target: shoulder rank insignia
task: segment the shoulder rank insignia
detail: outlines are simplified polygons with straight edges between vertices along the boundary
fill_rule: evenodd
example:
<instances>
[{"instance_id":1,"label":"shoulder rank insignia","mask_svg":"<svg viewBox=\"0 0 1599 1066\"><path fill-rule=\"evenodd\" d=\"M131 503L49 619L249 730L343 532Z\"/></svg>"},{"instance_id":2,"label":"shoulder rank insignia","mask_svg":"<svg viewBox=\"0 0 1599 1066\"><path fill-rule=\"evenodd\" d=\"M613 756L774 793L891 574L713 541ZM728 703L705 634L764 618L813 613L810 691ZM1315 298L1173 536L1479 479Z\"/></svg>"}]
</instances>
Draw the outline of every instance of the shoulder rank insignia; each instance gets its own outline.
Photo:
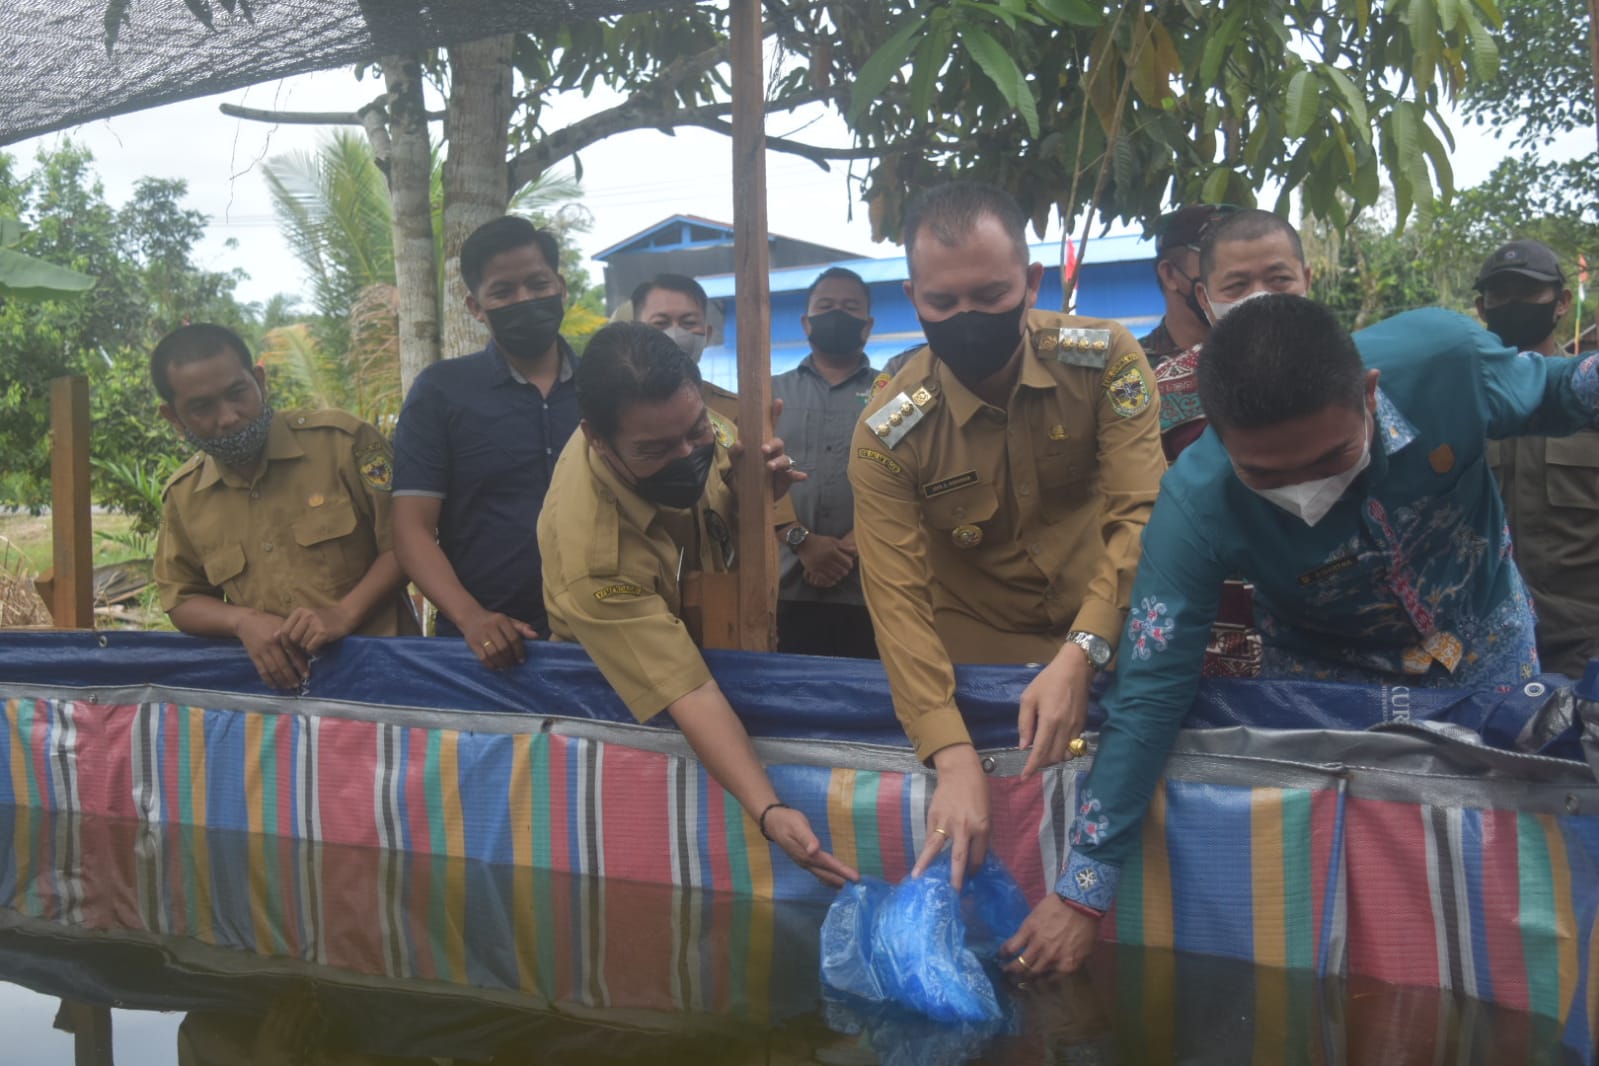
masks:
<instances>
[{"instance_id":1,"label":"shoulder rank insignia","mask_svg":"<svg viewBox=\"0 0 1599 1066\"><path fill-rule=\"evenodd\" d=\"M724 449L731 449L737 438L736 427L724 417L707 408L707 413L716 442Z\"/></svg>"},{"instance_id":2,"label":"shoulder rank insignia","mask_svg":"<svg viewBox=\"0 0 1599 1066\"><path fill-rule=\"evenodd\" d=\"M893 448L909 431L925 417L934 400L934 394L923 385L910 393L901 392L881 408L867 416L866 423L887 448Z\"/></svg>"},{"instance_id":3,"label":"shoulder rank insignia","mask_svg":"<svg viewBox=\"0 0 1599 1066\"><path fill-rule=\"evenodd\" d=\"M389 450L386 445L375 445L362 451L357 457L358 468L362 477L372 488L382 491L388 491L392 488L393 468Z\"/></svg>"},{"instance_id":4,"label":"shoulder rank insignia","mask_svg":"<svg viewBox=\"0 0 1599 1066\"><path fill-rule=\"evenodd\" d=\"M1107 363L1111 342L1111 332L1105 329L1061 328L1032 329L1031 337L1034 350L1045 355L1053 353L1059 363L1095 369L1103 369Z\"/></svg>"}]
</instances>

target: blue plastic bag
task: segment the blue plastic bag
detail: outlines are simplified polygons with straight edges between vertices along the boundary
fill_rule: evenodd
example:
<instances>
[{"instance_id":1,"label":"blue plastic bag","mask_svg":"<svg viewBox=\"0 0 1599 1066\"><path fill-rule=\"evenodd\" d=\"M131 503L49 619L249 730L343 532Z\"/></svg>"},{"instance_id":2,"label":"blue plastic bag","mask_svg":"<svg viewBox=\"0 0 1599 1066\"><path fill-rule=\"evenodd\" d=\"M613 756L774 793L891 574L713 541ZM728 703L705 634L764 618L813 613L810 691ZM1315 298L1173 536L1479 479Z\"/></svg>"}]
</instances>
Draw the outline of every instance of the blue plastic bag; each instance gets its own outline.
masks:
<instances>
[{"instance_id":1,"label":"blue plastic bag","mask_svg":"<svg viewBox=\"0 0 1599 1066\"><path fill-rule=\"evenodd\" d=\"M892 1003L944 1022L993 1022L1003 1014L985 962L996 963L999 946L1016 932L1030 910L1017 884L992 854L957 894L951 885L948 854L940 857L921 878L908 878L893 888L873 877L845 887L831 906L821 932L821 975L824 986L870 1003Z\"/></svg>"}]
</instances>

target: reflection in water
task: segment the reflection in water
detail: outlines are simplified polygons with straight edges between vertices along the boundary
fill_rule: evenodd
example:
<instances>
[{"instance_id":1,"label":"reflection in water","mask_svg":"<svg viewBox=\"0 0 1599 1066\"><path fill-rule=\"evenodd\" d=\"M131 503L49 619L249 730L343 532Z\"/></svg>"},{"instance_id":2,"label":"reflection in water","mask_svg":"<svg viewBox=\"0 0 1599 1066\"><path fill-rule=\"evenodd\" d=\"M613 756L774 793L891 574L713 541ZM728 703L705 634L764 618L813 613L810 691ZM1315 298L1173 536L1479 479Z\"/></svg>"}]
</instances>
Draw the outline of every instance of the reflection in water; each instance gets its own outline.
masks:
<instances>
[{"instance_id":1,"label":"reflection in water","mask_svg":"<svg viewBox=\"0 0 1599 1066\"><path fill-rule=\"evenodd\" d=\"M426 1063L663 1063L936 1066L972 1061L991 1063L1546 1063L1562 1062L1557 1024L1433 992L1335 981L1222 960L1107 945L1086 975L1009 989L1006 1021L987 1031L966 1031L820 999L816 957L820 910L632 884L562 877L459 859L293 842L239 833L167 828L0 808L0 981L0 1028L12 1043L3 1059L49 1066L73 1061L69 1039L50 1031L44 995L138 1010L183 1010L182 1027L156 1026L136 1049L116 1040L117 1066L176 1061L185 1066L422 1066ZM26 1026L2 1024L23 1010Z\"/></svg>"}]
</instances>

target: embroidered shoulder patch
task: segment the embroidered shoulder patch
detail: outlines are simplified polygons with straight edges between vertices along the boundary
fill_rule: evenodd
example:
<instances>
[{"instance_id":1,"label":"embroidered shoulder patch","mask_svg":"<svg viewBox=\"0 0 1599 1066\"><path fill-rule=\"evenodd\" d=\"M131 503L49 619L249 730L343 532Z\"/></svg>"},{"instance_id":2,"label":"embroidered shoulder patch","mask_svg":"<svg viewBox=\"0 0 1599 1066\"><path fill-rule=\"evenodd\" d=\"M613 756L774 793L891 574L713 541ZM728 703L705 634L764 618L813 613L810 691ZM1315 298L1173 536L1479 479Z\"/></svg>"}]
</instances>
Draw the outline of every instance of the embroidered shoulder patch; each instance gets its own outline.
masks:
<instances>
[{"instance_id":1,"label":"embroidered shoulder patch","mask_svg":"<svg viewBox=\"0 0 1599 1066\"><path fill-rule=\"evenodd\" d=\"M883 467L891 473L897 475L904 473L901 465L889 455L867 448L858 448L855 454L858 458L873 462Z\"/></svg>"},{"instance_id":2,"label":"embroidered shoulder patch","mask_svg":"<svg viewBox=\"0 0 1599 1066\"><path fill-rule=\"evenodd\" d=\"M647 591L639 585L628 583L614 583L595 590L593 596L597 601L604 602L610 599L624 596L629 597L643 596Z\"/></svg>"},{"instance_id":3,"label":"embroidered shoulder patch","mask_svg":"<svg viewBox=\"0 0 1599 1066\"><path fill-rule=\"evenodd\" d=\"M362 477L371 487L380 491L388 491L392 488L393 470L390 450L387 445L374 445L360 452L356 458L359 471Z\"/></svg>"},{"instance_id":4,"label":"embroidered shoulder patch","mask_svg":"<svg viewBox=\"0 0 1599 1066\"><path fill-rule=\"evenodd\" d=\"M1131 365L1110 379L1105 387L1105 393L1118 417L1127 418L1139 415L1151 406L1153 392L1140 367Z\"/></svg>"},{"instance_id":5,"label":"embroidered shoulder patch","mask_svg":"<svg viewBox=\"0 0 1599 1066\"><path fill-rule=\"evenodd\" d=\"M735 426L721 415L707 409L707 413L716 442L724 449L730 449L737 440L737 431Z\"/></svg>"}]
</instances>

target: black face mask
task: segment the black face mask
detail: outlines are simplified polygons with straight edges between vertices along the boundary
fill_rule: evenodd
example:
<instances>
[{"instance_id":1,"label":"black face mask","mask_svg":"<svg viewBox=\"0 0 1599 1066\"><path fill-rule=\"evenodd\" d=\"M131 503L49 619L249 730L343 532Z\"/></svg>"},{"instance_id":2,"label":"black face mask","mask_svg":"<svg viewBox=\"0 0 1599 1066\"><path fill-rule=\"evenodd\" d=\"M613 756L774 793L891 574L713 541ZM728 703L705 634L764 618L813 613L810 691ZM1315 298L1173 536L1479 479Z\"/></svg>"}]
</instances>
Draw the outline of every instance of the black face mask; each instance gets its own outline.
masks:
<instances>
[{"instance_id":1,"label":"black face mask","mask_svg":"<svg viewBox=\"0 0 1599 1066\"><path fill-rule=\"evenodd\" d=\"M704 491L713 463L716 444L712 442L697 448L687 456L673 460L648 477L634 479L634 490L646 501L662 506L681 509L691 507L697 502Z\"/></svg>"},{"instance_id":2,"label":"black face mask","mask_svg":"<svg viewBox=\"0 0 1599 1066\"><path fill-rule=\"evenodd\" d=\"M1025 309L1025 297L1010 311L994 313L972 310L962 312L941 321L931 322L919 316L919 321L935 356L949 368L960 381L969 386L979 383L1003 368L1016 351L1021 339L1021 324Z\"/></svg>"},{"instance_id":3,"label":"black face mask","mask_svg":"<svg viewBox=\"0 0 1599 1066\"><path fill-rule=\"evenodd\" d=\"M1189 282L1189 288L1182 297L1185 304L1199 323L1204 324L1209 323L1209 317L1205 312L1197 297L1196 287L1197 279L1189 276L1174 267L1174 271L1181 277Z\"/></svg>"},{"instance_id":4,"label":"black face mask","mask_svg":"<svg viewBox=\"0 0 1599 1066\"><path fill-rule=\"evenodd\" d=\"M501 307L485 310L489 325L496 343L504 353L516 359L533 360L543 355L555 340L564 317L564 298L558 295L517 302Z\"/></svg>"},{"instance_id":5,"label":"black face mask","mask_svg":"<svg viewBox=\"0 0 1599 1066\"><path fill-rule=\"evenodd\" d=\"M1486 327L1499 337L1505 345L1523 350L1533 349L1548 337L1554 330L1557 319L1555 301L1544 303L1512 302L1483 310Z\"/></svg>"},{"instance_id":6,"label":"black face mask","mask_svg":"<svg viewBox=\"0 0 1599 1066\"><path fill-rule=\"evenodd\" d=\"M867 326L867 320L852 315L840 308L807 318L810 326L810 344L820 353L835 356L845 356L862 352L864 345L864 332Z\"/></svg>"}]
</instances>

